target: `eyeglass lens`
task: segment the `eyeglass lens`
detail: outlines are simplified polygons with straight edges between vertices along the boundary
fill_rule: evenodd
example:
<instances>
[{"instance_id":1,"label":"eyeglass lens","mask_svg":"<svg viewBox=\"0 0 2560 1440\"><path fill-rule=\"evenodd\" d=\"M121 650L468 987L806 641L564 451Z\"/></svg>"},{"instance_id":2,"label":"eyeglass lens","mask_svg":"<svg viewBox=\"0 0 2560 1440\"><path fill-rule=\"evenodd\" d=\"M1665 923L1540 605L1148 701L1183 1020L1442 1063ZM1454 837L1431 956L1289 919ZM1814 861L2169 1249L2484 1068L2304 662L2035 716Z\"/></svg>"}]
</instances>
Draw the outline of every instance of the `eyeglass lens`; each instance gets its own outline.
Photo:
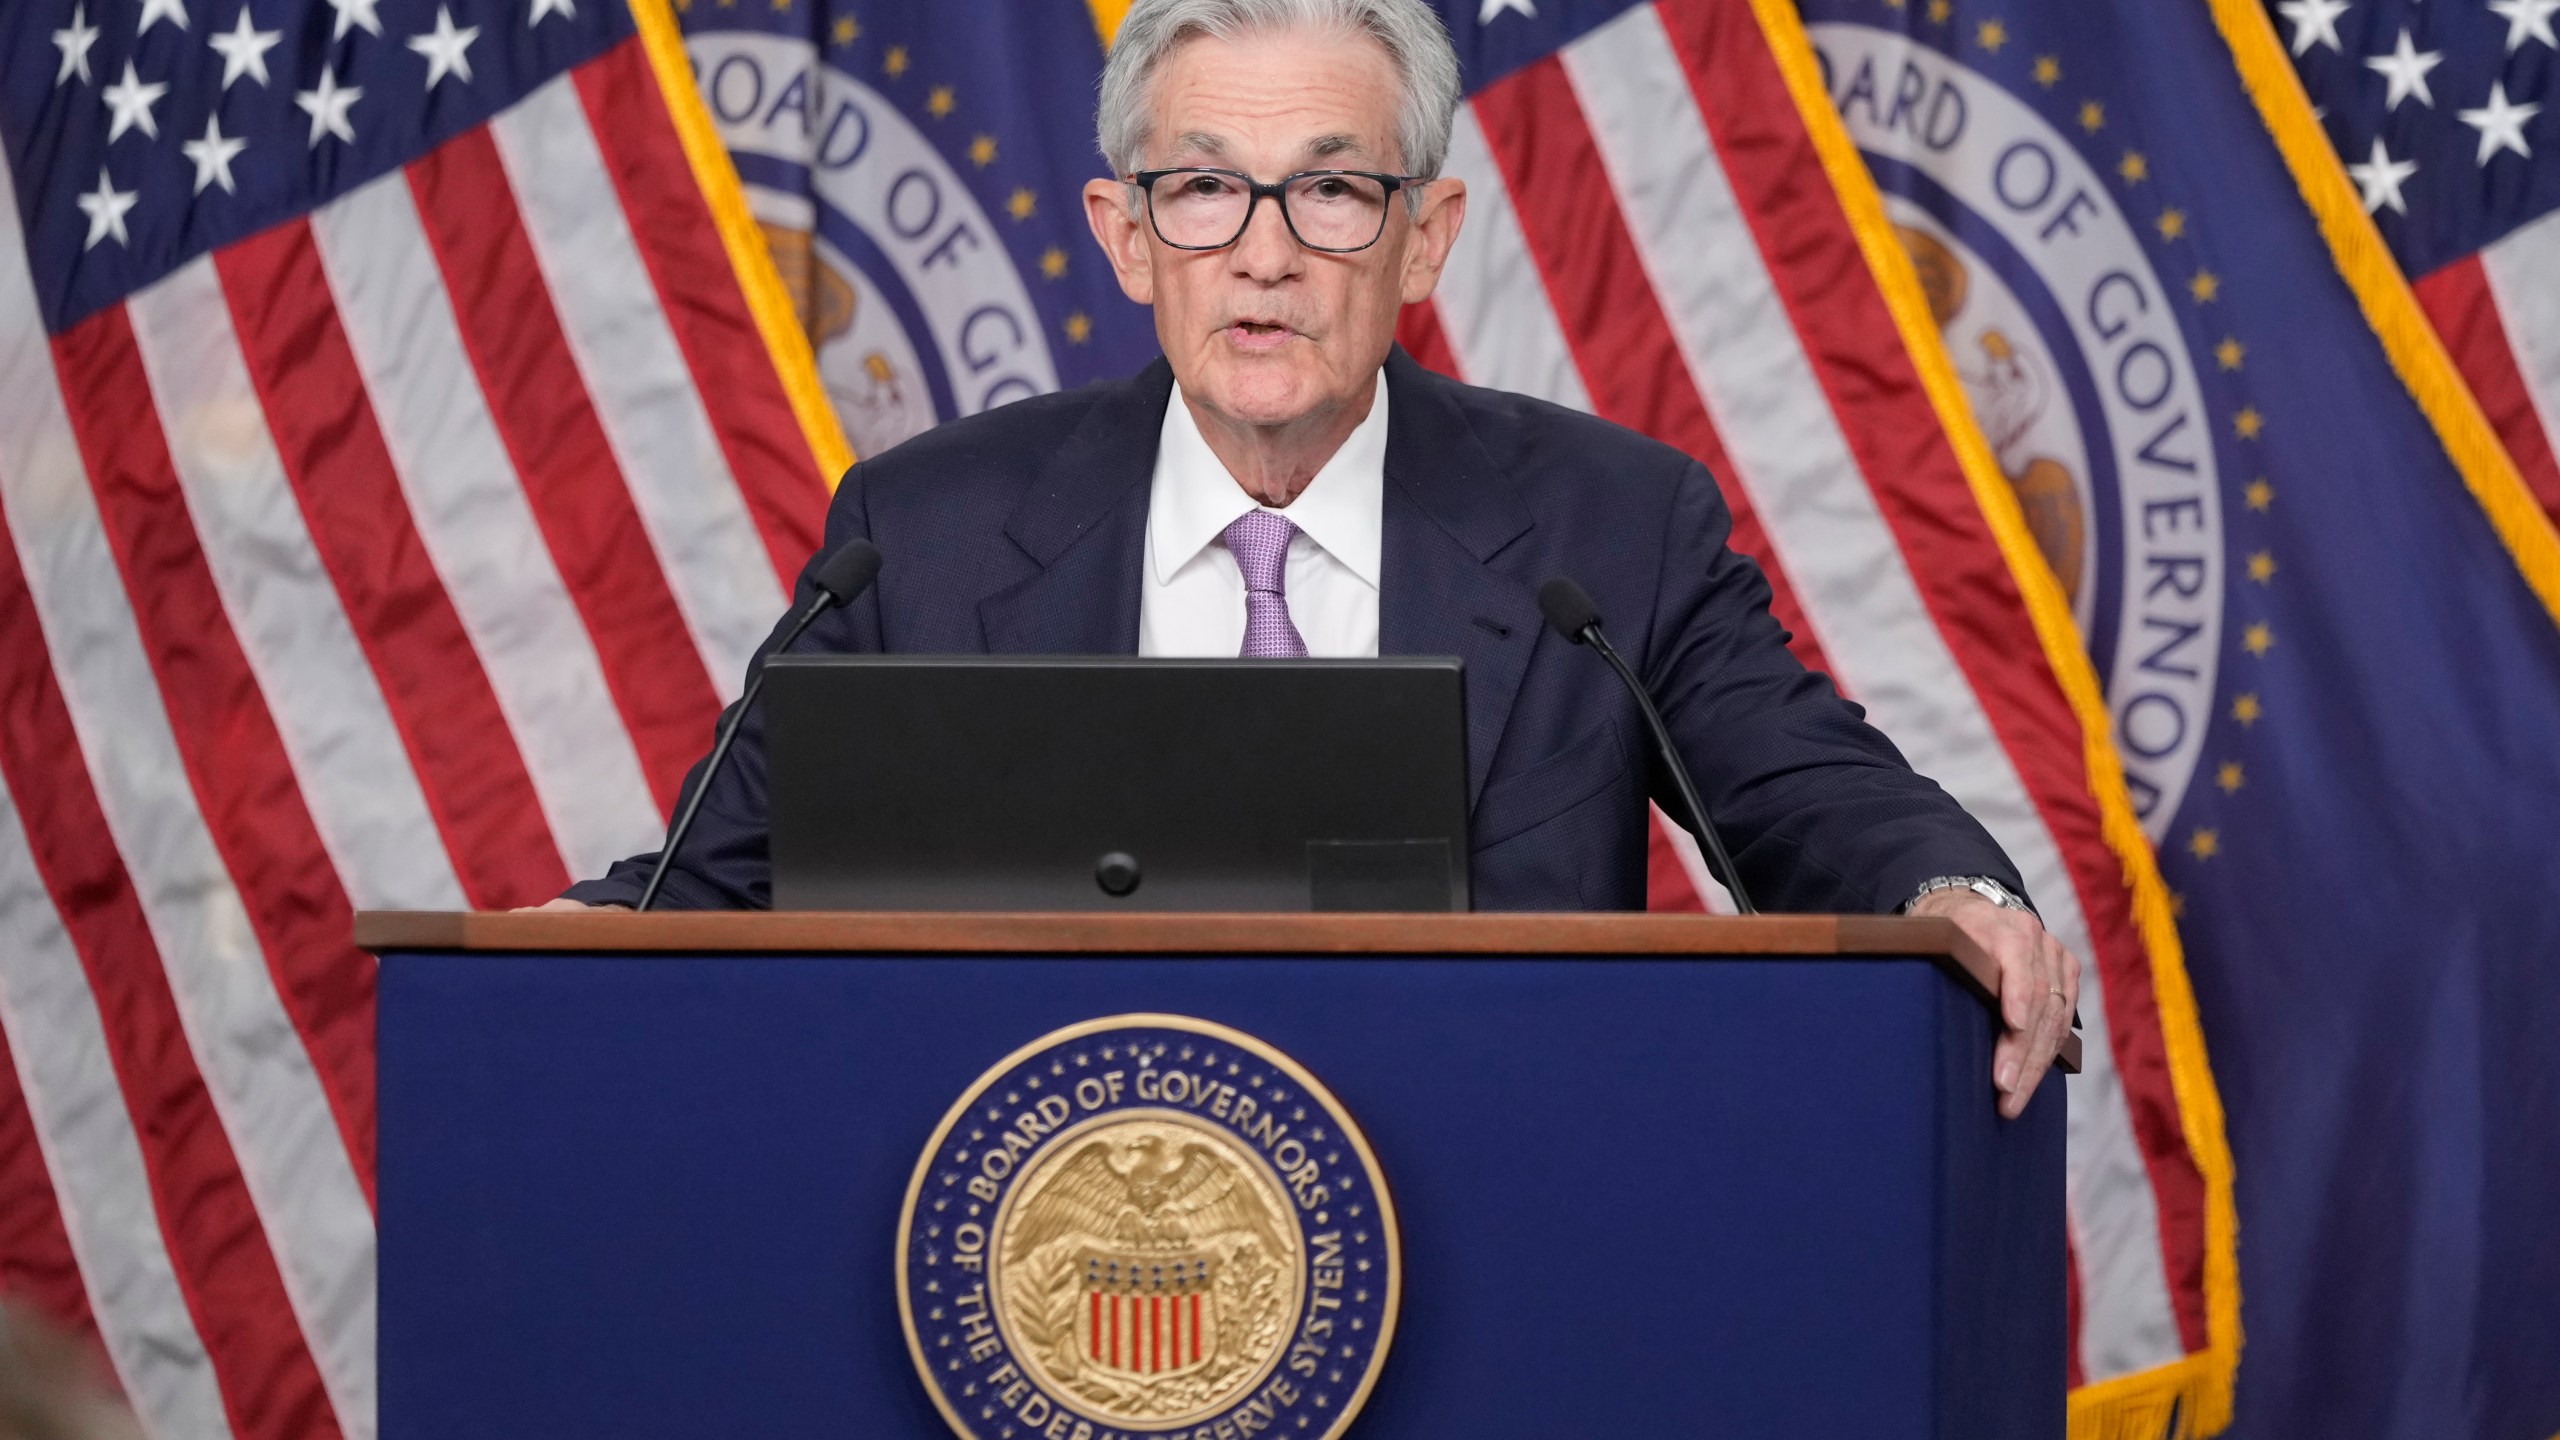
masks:
<instances>
[{"instance_id":1,"label":"eyeglass lens","mask_svg":"<svg viewBox=\"0 0 2560 1440\"><path fill-rule=\"evenodd\" d=\"M1362 176L1319 174L1291 177L1282 192L1285 215L1301 243L1323 250L1357 250L1374 242L1383 231L1388 191L1379 182ZM1236 176L1208 171L1180 171L1158 177L1150 192L1151 213L1160 235L1170 245L1198 248L1220 248L1240 237L1248 220L1251 198L1250 188Z\"/></svg>"}]
</instances>

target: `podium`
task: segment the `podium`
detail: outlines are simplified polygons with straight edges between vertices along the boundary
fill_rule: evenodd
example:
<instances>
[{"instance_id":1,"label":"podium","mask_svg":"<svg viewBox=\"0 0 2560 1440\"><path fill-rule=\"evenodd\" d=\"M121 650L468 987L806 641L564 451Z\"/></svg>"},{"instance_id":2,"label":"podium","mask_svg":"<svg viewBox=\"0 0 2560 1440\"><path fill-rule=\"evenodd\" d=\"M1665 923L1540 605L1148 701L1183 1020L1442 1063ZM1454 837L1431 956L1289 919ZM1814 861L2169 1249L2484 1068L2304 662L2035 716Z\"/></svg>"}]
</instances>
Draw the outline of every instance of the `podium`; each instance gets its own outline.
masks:
<instances>
[{"instance_id":1,"label":"podium","mask_svg":"<svg viewBox=\"0 0 2560 1440\"><path fill-rule=\"evenodd\" d=\"M1323 1082L1365 1136L1391 1197L1401 1249L1400 1306L1354 1439L1598 1436L2056 1438L2065 1428L2064 1092L2052 1077L2017 1122L1994 1109L1989 962L1945 920L1872 917L375 913L358 917L358 941L379 955L380 1431L385 1440L759 1436L938 1439L952 1432L913 1359L899 1301L902 1207L938 1124L992 1066L1060 1027L1129 1013L1192 1017L1254 1037ZM975 1433L1075 1436L1069 1417L1028 1424L990 1405ZM1320 1435L1331 1422L1304 1402L1272 1435ZM1089 1433L1190 1437L1193 1429L1126 1427Z\"/></svg>"}]
</instances>

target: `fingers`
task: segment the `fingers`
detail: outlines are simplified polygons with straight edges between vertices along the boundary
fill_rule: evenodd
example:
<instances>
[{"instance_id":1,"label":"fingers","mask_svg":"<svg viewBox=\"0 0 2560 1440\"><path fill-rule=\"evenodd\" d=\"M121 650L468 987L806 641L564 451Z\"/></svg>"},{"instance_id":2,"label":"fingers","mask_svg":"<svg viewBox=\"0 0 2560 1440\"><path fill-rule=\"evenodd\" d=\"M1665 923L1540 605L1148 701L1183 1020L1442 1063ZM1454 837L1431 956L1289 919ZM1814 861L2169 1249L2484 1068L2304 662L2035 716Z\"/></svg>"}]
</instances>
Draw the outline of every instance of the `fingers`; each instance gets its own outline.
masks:
<instances>
[{"instance_id":1,"label":"fingers","mask_svg":"<svg viewBox=\"0 0 2560 1440\"><path fill-rule=\"evenodd\" d=\"M2038 928L2026 947L2028 962L2021 967L2034 986L2030 999L2033 1021L2003 1037L2003 1042L2016 1041L2014 1082L2003 1086L2002 1114L2012 1119L2021 1114L2036 1093L2061 1044L2075 1006L2078 980L2076 959L2052 937Z\"/></svg>"}]
</instances>

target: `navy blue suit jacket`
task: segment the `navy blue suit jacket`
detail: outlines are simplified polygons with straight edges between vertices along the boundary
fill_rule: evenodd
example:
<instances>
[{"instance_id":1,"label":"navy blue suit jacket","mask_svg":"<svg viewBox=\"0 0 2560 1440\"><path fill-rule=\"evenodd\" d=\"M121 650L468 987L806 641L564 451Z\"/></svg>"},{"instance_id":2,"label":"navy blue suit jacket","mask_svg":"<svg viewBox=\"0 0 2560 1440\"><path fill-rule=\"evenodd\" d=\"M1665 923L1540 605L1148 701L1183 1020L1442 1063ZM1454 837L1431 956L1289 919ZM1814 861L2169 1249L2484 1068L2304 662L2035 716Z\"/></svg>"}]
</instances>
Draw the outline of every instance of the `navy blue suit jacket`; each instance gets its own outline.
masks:
<instances>
[{"instance_id":1,"label":"navy blue suit jacket","mask_svg":"<svg viewBox=\"0 0 2560 1440\"><path fill-rule=\"evenodd\" d=\"M1381 653L1461 657L1465 668L1475 902L1480 909L1631 909L1645 904L1650 751L1637 708L1596 655L1547 631L1534 596L1547 578L1571 575L1595 597L1613 639L1654 695L1754 898L1767 910L1888 912L1934 875L1985 875L2024 888L1994 840L1818 675L1797 663L1768 607L1770 589L1756 565L1727 547L1731 518L1707 470L1684 454L1612 424L1525 397L1465 386L1425 370L1398 349L1390 358L1380 614ZM825 549L868 535L887 557L871 591L816 623L798 649L835 652L1136 654L1151 473L1172 372L1161 359L1135 378L1031 399L941 426L853 467L831 504ZM760 717L751 714L666 882L661 904L698 909L770 904ZM654 856L637 857L567 893L588 902L634 902ZM794 605L814 593L804 570Z\"/></svg>"}]
</instances>

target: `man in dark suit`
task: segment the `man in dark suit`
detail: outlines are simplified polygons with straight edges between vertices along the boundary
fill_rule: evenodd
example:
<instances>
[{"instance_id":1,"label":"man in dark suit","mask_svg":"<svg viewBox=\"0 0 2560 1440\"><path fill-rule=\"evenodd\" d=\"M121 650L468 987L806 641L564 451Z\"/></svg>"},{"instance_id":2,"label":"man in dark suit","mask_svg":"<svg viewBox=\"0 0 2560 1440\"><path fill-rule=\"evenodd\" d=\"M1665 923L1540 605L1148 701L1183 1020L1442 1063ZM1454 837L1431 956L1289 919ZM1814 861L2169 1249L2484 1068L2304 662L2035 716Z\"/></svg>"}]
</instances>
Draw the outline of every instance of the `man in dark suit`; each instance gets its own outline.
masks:
<instances>
[{"instance_id":1,"label":"man in dark suit","mask_svg":"<svg viewBox=\"0 0 2560 1440\"><path fill-rule=\"evenodd\" d=\"M1687 455L1592 417L1433 376L1392 345L1399 308L1428 298L1465 216L1464 182L1437 177L1458 95L1457 63L1436 17L1417 0L1139 0L1123 24L1102 89L1099 139L1120 177L1087 186L1090 225L1132 299L1152 307L1165 356L1134 379L1019 402L943 426L853 468L831 505L826 549L865 535L888 557L875 587L810 630L801 650L1168 655L1458 655L1465 663L1475 901L1486 909L1626 909L1644 904L1649 757L1638 709L1593 654L1546 631L1534 594L1559 574L1584 583L1666 718L1751 892L1776 910L1944 913L1998 960L2006 1023L1993 1077L2014 1114L2050 1064L2076 1000L2077 962L2043 931L1994 840L1786 646L1759 569L1727 546L1731 518L1710 475ZM756 907L769 903L761 723L751 714L663 888L671 906ZM630 904L655 857L642 856L553 903Z\"/></svg>"}]
</instances>

